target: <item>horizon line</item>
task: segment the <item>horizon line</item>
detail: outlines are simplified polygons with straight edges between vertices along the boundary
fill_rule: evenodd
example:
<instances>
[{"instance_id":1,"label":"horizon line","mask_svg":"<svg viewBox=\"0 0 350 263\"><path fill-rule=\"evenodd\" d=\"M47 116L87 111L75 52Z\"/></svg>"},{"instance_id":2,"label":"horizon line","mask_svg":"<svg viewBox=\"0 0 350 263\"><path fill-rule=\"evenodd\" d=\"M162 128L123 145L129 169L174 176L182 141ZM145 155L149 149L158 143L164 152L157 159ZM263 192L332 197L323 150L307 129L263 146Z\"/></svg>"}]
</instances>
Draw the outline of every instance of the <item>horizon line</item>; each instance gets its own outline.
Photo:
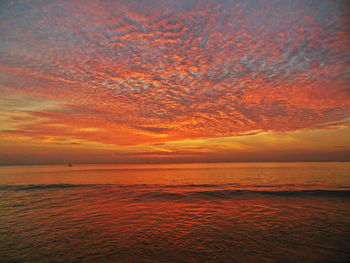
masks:
<instances>
[{"instance_id":1,"label":"horizon line","mask_svg":"<svg viewBox=\"0 0 350 263\"><path fill-rule=\"evenodd\" d=\"M148 164L153 165L174 164L209 164L232 163L327 163L331 162L334 163L339 162L341 163L346 162L350 162L350 160L315 160L309 161L311 160L304 160L296 161L291 160L277 161L272 160L270 161L223 161L201 162L128 162L120 162L92 163L76 162L78 163L73 162L55 163L32 163L24 164L26 163L14 164L0 164L0 167L11 166L34 166L57 165L61 165L66 166L70 164L73 165L144 165Z\"/></svg>"}]
</instances>

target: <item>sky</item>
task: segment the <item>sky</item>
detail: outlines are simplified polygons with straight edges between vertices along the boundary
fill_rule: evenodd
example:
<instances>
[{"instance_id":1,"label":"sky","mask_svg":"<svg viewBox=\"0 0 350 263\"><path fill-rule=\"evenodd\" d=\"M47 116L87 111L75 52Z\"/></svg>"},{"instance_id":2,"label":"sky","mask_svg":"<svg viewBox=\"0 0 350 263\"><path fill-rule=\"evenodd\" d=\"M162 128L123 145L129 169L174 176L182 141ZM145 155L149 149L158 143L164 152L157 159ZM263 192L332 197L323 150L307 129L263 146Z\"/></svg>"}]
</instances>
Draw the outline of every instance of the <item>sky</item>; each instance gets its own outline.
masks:
<instances>
[{"instance_id":1,"label":"sky","mask_svg":"<svg viewBox=\"0 0 350 263\"><path fill-rule=\"evenodd\" d=\"M0 3L0 164L105 163L259 161L350 161L350 6L348 1L299 1L171 0L5 0Z\"/></svg>"}]
</instances>

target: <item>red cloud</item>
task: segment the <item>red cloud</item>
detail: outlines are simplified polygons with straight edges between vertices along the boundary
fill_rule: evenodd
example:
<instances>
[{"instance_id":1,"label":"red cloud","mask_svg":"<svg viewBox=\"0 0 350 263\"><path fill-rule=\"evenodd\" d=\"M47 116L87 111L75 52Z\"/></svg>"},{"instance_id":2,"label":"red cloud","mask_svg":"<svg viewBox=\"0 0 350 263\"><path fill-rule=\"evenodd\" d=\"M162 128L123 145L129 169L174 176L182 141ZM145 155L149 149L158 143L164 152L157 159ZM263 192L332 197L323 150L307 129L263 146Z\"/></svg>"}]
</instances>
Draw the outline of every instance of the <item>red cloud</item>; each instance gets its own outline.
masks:
<instances>
[{"instance_id":1,"label":"red cloud","mask_svg":"<svg viewBox=\"0 0 350 263\"><path fill-rule=\"evenodd\" d=\"M348 60L349 56L348 8L346 4L336 6L331 3L314 3L306 5L301 1L295 4L271 2L266 3L221 1L219 5L205 4L201 1L153 1L147 4L142 1L90 1L57 2L35 1L25 4L20 1L5 3L2 8L2 24L0 45L1 51L0 85L7 90L6 96L27 96L39 101L54 100L60 105L54 109L43 108L34 110L16 109L40 119L29 124L13 117L9 122L17 122L17 130L4 130L9 134L19 134L31 137L66 137L74 139L122 145L152 143L189 138L204 138L235 135L267 130L284 131L323 127L330 122L341 121L348 117L350 108Z\"/></svg>"}]
</instances>

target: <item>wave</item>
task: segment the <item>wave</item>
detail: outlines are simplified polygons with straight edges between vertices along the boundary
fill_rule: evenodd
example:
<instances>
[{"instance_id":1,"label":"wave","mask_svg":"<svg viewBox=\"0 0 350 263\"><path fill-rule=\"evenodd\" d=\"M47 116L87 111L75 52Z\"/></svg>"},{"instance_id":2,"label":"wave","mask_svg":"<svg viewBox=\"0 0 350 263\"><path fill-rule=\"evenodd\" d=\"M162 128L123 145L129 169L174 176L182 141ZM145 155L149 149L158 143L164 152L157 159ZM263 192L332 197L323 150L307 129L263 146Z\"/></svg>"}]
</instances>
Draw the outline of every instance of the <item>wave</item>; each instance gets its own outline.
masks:
<instances>
[{"instance_id":1,"label":"wave","mask_svg":"<svg viewBox=\"0 0 350 263\"><path fill-rule=\"evenodd\" d=\"M88 187L93 185L87 185L67 184L41 184L37 185L31 184L29 185L0 185L0 190L37 190L54 189L73 188L84 187Z\"/></svg>"},{"instance_id":2,"label":"wave","mask_svg":"<svg viewBox=\"0 0 350 263\"><path fill-rule=\"evenodd\" d=\"M278 190L278 186L260 186L266 188L263 190L255 190L246 189L247 186L240 186L237 184L224 185L205 184L201 184L197 185L193 184L185 185L156 185L138 184L132 185L110 184L43 184L33 185L0 185L0 190L20 191L65 189L74 188L89 188L106 192L123 194L124 193L129 195L130 191L127 189L132 189L131 193L136 200L147 199L184 199L191 198L214 199L228 199L236 197L263 196L297 197L316 197L329 196L350 197L350 190L346 187L334 190L326 189L298 190ZM226 188L230 185L230 189L222 189L223 185ZM254 185L250 188L260 188Z\"/></svg>"},{"instance_id":3,"label":"wave","mask_svg":"<svg viewBox=\"0 0 350 263\"><path fill-rule=\"evenodd\" d=\"M195 198L206 199L229 199L237 197L264 196L294 197L329 197L333 196L342 197L350 197L350 190L308 190L286 191L266 191L244 190L215 190L213 191L195 191L179 193L165 192L145 192L137 195L137 199L191 199Z\"/></svg>"}]
</instances>

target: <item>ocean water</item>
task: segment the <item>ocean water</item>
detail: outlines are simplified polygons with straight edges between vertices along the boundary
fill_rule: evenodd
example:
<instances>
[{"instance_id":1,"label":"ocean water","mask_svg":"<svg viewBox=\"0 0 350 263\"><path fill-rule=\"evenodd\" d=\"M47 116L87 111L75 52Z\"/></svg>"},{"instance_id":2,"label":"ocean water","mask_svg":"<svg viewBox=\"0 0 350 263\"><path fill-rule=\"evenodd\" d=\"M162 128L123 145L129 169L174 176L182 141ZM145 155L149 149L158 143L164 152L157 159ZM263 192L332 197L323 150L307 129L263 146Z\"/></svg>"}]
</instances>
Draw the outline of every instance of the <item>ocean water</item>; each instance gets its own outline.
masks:
<instances>
[{"instance_id":1,"label":"ocean water","mask_svg":"<svg viewBox=\"0 0 350 263\"><path fill-rule=\"evenodd\" d=\"M41 166L14 166L0 167L0 262L7 262L346 262L350 260L350 163L219 163L221 164L77 165L70 167L61 165Z\"/></svg>"}]
</instances>

